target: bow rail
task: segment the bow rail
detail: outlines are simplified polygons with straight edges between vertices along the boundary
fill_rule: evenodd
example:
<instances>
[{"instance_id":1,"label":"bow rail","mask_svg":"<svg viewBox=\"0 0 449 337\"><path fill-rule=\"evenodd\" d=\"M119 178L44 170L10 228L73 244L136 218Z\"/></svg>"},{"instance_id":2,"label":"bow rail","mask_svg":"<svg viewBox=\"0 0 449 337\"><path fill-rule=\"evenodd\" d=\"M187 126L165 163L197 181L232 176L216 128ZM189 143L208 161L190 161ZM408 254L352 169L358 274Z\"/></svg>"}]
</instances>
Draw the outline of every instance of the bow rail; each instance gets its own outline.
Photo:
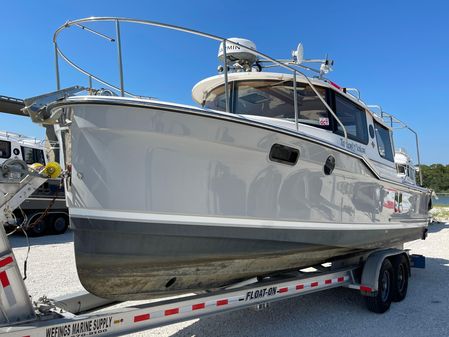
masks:
<instances>
[{"instance_id":1,"label":"bow rail","mask_svg":"<svg viewBox=\"0 0 449 337\"><path fill-rule=\"evenodd\" d=\"M224 57L224 72L226 111L229 112L230 102L229 94L228 71L226 55L226 44L236 45L245 50L249 51L259 57L263 61L267 61L272 63L277 66L287 70L293 74L293 85L295 103L294 106L296 130L299 130L298 116L299 114L296 100L297 92L297 76L299 75L303 77L343 130L345 140L347 141L347 131L344 125L333 110L326 101L319 93L308 76L298 69L298 67L309 69L300 65L294 66L275 59L265 54L225 38L199 31L179 26L152 21L121 17L90 17L86 18L68 21L54 32L53 40L55 53L55 65L57 90L60 90L59 56L72 67L88 77L90 88L92 84L92 79L116 91L120 92L120 96L140 97L127 91L124 86L124 80L120 28L120 23L132 23L168 29L202 37L223 43ZM58 45L58 37L62 31L74 26L117 44L117 60L120 86L113 85L81 67L62 52ZM115 24L116 37L113 38L84 25L84 24L94 22L110 22Z\"/></svg>"}]
</instances>

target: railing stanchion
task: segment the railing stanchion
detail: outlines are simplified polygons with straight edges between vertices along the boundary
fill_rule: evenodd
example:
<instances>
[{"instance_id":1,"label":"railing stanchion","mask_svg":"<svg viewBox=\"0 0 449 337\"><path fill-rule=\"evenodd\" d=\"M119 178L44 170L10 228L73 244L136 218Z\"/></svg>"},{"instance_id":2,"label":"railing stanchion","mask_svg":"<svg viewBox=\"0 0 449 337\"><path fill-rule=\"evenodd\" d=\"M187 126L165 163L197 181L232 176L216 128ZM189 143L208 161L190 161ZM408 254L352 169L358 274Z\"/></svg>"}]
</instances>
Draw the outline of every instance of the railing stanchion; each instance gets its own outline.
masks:
<instances>
[{"instance_id":1,"label":"railing stanchion","mask_svg":"<svg viewBox=\"0 0 449 337\"><path fill-rule=\"evenodd\" d=\"M92 89L92 76L88 76L89 82L89 92L91 95Z\"/></svg>"},{"instance_id":2,"label":"railing stanchion","mask_svg":"<svg viewBox=\"0 0 449 337\"><path fill-rule=\"evenodd\" d=\"M117 43L118 61L119 68L120 86L120 92L122 97L124 97L125 91L124 93L124 88L123 69L122 59L121 44L120 28L120 24L119 20L116 20L116 39Z\"/></svg>"},{"instance_id":3,"label":"railing stanchion","mask_svg":"<svg viewBox=\"0 0 449 337\"><path fill-rule=\"evenodd\" d=\"M294 108L296 131L299 131L298 118L298 111L297 92L297 86L296 69L294 72L294 78L293 85L294 91L293 89L294 99Z\"/></svg>"},{"instance_id":4,"label":"railing stanchion","mask_svg":"<svg viewBox=\"0 0 449 337\"><path fill-rule=\"evenodd\" d=\"M413 130L409 128L415 135L416 143L417 156L418 166L420 182L421 187L423 185L422 170L421 171L420 156L419 146L418 133Z\"/></svg>"},{"instance_id":5,"label":"railing stanchion","mask_svg":"<svg viewBox=\"0 0 449 337\"><path fill-rule=\"evenodd\" d=\"M226 39L224 39L223 42L223 48L224 66L224 70L225 90L225 96L226 112L230 112L229 96L228 77L227 57L226 46Z\"/></svg>"},{"instance_id":6,"label":"railing stanchion","mask_svg":"<svg viewBox=\"0 0 449 337\"><path fill-rule=\"evenodd\" d=\"M54 44L55 50L55 61L56 79L56 84L57 90L60 90L60 79L59 68L59 64L58 49L56 41Z\"/></svg>"}]
</instances>

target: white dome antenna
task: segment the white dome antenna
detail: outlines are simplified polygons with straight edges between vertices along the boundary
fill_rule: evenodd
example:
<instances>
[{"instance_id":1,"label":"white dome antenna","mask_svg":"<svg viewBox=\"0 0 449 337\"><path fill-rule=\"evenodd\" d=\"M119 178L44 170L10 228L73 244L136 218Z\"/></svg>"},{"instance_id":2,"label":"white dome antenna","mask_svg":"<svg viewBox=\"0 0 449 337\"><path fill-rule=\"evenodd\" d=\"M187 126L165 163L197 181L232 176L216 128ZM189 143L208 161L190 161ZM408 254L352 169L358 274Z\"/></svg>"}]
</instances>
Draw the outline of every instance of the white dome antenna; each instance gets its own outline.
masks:
<instances>
[{"instance_id":1,"label":"white dome antenna","mask_svg":"<svg viewBox=\"0 0 449 337\"><path fill-rule=\"evenodd\" d=\"M251 52L251 50L256 50L256 47L255 43L249 40L241 38L228 38L226 44L226 62L232 71L251 71L254 64L257 63L258 59L257 55ZM218 56L219 60L224 63L224 58L223 41L219 47ZM223 69L220 65L219 69L220 73Z\"/></svg>"}]
</instances>

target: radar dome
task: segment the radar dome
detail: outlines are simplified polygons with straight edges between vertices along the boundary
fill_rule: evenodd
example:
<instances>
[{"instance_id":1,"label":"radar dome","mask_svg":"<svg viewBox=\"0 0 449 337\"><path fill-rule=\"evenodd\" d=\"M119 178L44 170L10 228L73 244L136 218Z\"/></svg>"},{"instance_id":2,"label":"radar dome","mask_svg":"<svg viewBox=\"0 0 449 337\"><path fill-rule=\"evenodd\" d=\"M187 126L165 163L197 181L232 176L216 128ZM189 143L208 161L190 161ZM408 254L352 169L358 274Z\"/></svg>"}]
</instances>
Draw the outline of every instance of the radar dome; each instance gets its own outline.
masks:
<instances>
[{"instance_id":1,"label":"radar dome","mask_svg":"<svg viewBox=\"0 0 449 337\"><path fill-rule=\"evenodd\" d=\"M249 50L247 48L251 49L256 50L256 45L251 41L246 39L238 38L229 38L226 44L226 56L228 61L234 62L238 62L243 64L247 64L251 65L256 62L257 56ZM220 61L224 62L223 41L219 47L218 57ZM230 43L229 40L239 44Z\"/></svg>"}]
</instances>

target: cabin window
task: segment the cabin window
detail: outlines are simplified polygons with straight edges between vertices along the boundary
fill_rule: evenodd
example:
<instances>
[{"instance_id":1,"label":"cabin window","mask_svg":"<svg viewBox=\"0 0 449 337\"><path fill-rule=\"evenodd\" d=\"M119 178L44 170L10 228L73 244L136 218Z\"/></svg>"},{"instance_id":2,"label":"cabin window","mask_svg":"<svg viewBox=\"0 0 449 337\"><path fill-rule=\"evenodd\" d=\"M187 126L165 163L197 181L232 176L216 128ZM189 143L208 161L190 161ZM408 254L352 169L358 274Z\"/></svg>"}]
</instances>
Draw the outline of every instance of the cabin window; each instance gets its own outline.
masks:
<instances>
[{"instance_id":1,"label":"cabin window","mask_svg":"<svg viewBox=\"0 0 449 337\"><path fill-rule=\"evenodd\" d=\"M265 117L286 119L294 121L295 119L293 82L289 81L242 81L237 83L234 108L233 112L238 114L264 116ZM301 83L297 83L298 122L315 126L325 127L329 128L329 119L328 112L325 106L309 85ZM316 88L320 95L326 100L326 89L317 86Z\"/></svg>"},{"instance_id":2,"label":"cabin window","mask_svg":"<svg viewBox=\"0 0 449 337\"><path fill-rule=\"evenodd\" d=\"M40 163L44 165L45 165L44 153L43 150L26 147L23 146L21 147L23 159L26 163L30 165L36 163Z\"/></svg>"},{"instance_id":3,"label":"cabin window","mask_svg":"<svg viewBox=\"0 0 449 337\"><path fill-rule=\"evenodd\" d=\"M397 164L397 170L399 174L404 174L405 176L406 172L406 166L401 164Z\"/></svg>"},{"instance_id":4,"label":"cabin window","mask_svg":"<svg viewBox=\"0 0 449 337\"><path fill-rule=\"evenodd\" d=\"M415 181L416 179L416 172L414 167L410 166L408 166L408 175L412 181Z\"/></svg>"},{"instance_id":5,"label":"cabin window","mask_svg":"<svg viewBox=\"0 0 449 337\"><path fill-rule=\"evenodd\" d=\"M378 151L381 157L388 160L393 162L394 160L393 149L391 139L390 131L385 127L375 121L374 124L377 143Z\"/></svg>"},{"instance_id":6,"label":"cabin window","mask_svg":"<svg viewBox=\"0 0 449 337\"><path fill-rule=\"evenodd\" d=\"M348 138L352 139L364 144L368 144L368 132L367 125L366 114L365 110L361 108L354 103L342 96L336 93L335 100L335 112L337 116L345 127L347 132ZM342 135L344 134L342 127L336 122L336 133Z\"/></svg>"},{"instance_id":7,"label":"cabin window","mask_svg":"<svg viewBox=\"0 0 449 337\"><path fill-rule=\"evenodd\" d=\"M11 154L11 143L8 141L4 141L0 140L0 158L10 158Z\"/></svg>"}]
</instances>

